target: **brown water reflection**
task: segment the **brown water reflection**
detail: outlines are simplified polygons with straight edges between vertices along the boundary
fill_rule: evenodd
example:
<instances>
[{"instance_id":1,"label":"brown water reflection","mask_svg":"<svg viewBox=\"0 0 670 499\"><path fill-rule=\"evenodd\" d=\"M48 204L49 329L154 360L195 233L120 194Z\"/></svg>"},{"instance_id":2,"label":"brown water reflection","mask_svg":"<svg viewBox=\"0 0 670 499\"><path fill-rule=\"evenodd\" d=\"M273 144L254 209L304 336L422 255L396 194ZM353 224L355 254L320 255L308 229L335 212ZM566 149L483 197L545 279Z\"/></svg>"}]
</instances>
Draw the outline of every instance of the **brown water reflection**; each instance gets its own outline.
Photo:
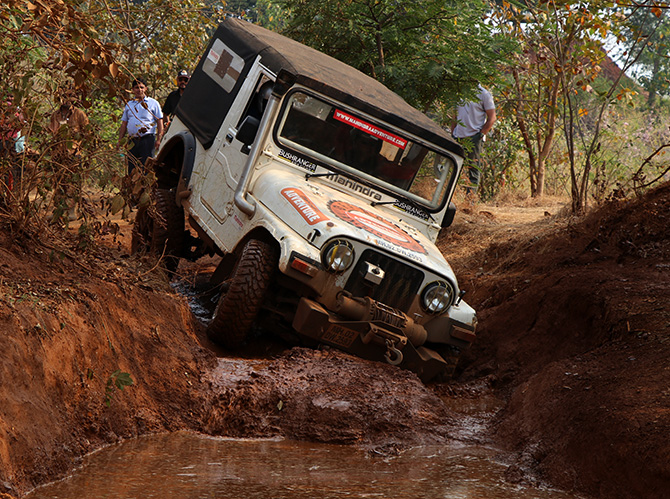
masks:
<instances>
[{"instance_id":1,"label":"brown water reflection","mask_svg":"<svg viewBox=\"0 0 670 499\"><path fill-rule=\"evenodd\" d=\"M228 499L275 498L307 499L318 498L412 498L560 499L575 497L558 491L520 487L504 482L502 475L506 467L494 461L495 451L479 447L426 447L413 449L395 457L375 457L349 446L324 445L290 441L218 439L189 433L176 433L141 438L107 448L87 457L84 466L68 479L39 488L28 495L29 499L65 499L206 498Z\"/></svg>"}]
</instances>

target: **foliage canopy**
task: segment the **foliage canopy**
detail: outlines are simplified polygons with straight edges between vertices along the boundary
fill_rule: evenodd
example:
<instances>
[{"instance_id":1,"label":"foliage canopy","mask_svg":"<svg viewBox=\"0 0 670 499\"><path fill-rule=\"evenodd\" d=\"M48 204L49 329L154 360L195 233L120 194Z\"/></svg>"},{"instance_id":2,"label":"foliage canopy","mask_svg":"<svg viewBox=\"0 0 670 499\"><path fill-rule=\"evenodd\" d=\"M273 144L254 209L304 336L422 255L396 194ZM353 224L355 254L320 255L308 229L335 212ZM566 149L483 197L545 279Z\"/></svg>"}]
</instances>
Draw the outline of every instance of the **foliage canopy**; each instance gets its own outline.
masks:
<instances>
[{"instance_id":1,"label":"foliage canopy","mask_svg":"<svg viewBox=\"0 0 670 499\"><path fill-rule=\"evenodd\" d=\"M381 81L419 109L429 110L439 103L448 106L456 104L464 94L472 94L478 83L490 84L498 74L497 65L514 50L515 42L492 27L486 20L490 5L482 0L469 2L440 0L423 0L416 2L402 2L395 0L352 0L340 2L323 2L319 0L279 0L286 14L284 34L342 60Z\"/></svg>"}]
</instances>

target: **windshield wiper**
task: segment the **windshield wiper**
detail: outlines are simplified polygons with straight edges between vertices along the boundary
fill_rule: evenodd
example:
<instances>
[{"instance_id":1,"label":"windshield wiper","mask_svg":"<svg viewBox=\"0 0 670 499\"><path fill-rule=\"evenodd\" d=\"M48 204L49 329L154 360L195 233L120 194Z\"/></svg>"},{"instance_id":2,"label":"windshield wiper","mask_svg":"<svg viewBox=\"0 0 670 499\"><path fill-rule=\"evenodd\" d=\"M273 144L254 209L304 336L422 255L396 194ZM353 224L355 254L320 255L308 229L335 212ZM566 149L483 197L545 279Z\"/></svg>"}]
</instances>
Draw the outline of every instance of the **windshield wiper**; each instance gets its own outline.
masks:
<instances>
[{"instance_id":1,"label":"windshield wiper","mask_svg":"<svg viewBox=\"0 0 670 499\"><path fill-rule=\"evenodd\" d=\"M420 205L416 202L406 198L401 199L403 200L397 199L394 201L372 201L371 206L387 205L391 204L392 205L398 203L406 203L421 213L425 213L432 222L437 222L432 215Z\"/></svg>"},{"instance_id":2,"label":"windshield wiper","mask_svg":"<svg viewBox=\"0 0 670 499\"><path fill-rule=\"evenodd\" d=\"M311 178L322 177L335 175L335 173L333 172L328 172L324 173L306 173L305 176L305 180L309 180Z\"/></svg>"}]
</instances>

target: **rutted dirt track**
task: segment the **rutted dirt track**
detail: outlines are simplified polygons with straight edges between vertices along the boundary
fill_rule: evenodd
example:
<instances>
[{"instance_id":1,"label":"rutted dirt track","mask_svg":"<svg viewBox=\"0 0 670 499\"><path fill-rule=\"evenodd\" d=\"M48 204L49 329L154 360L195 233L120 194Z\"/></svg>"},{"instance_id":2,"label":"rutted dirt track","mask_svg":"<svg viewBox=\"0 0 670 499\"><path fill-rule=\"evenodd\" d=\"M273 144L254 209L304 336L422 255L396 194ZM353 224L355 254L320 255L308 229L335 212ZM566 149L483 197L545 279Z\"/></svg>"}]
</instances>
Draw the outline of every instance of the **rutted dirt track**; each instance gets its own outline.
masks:
<instances>
[{"instance_id":1,"label":"rutted dirt track","mask_svg":"<svg viewBox=\"0 0 670 499\"><path fill-rule=\"evenodd\" d=\"M459 213L455 224L438 241L480 316L478 340L461 362L454 383L424 387L413 374L384 365L363 361L333 350L291 349L270 340L260 340L261 352L250 349L237 356L218 350L205 339L202 324L193 316L185 299L173 291L149 259L128 256L129 228L124 226L119 237L106 236L96 253L88 256L59 251L53 241L26 243L6 232L0 235L0 493L19 497L35 485L64 475L86 453L102 445L139 434L185 429L230 436L273 436L361 445L376 453L398 452L411 445L475 438L509 450L514 457L507 473L509 481L539 481L599 497L663 497L670 486L670 187L666 184L642 199L611 205L581 221L550 215L532 223L509 217L510 210L480 207ZM484 394L493 394L507 402L484 430L465 434L452 404ZM117 370L130 373L135 383L121 391L107 388ZM206 270L207 263L183 267L184 280Z\"/></svg>"}]
</instances>

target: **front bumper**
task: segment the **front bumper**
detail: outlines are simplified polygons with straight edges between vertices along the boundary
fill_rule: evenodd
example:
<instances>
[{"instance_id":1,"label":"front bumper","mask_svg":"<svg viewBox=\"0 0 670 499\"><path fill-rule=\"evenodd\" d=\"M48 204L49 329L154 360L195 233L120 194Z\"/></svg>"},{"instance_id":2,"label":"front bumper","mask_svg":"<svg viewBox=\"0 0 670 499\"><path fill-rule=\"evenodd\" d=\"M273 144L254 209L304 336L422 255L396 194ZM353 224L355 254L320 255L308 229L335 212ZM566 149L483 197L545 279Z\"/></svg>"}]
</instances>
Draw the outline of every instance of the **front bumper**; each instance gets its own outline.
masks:
<instances>
[{"instance_id":1,"label":"front bumper","mask_svg":"<svg viewBox=\"0 0 670 499\"><path fill-rule=\"evenodd\" d=\"M413 371L425 382L431 379L447 367L445 360L435 351L424 346L427 336L425 329L401 312L386 307L368 298L360 299L341 296L338 300L338 313L331 312L315 301L305 298L301 299L293 321L293 328L301 335L334 347L365 359L389 363Z\"/></svg>"}]
</instances>

